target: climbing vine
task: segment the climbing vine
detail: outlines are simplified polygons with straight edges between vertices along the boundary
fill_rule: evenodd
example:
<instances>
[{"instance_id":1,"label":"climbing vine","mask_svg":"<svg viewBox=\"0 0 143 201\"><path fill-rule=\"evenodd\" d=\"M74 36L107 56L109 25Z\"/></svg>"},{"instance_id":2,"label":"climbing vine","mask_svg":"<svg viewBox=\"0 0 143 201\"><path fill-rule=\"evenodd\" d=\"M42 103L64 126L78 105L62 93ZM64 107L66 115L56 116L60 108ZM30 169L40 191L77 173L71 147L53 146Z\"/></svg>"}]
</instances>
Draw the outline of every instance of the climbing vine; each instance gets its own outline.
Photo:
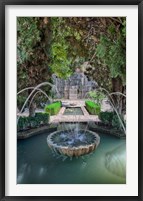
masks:
<instances>
[{"instance_id":1,"label":"climbing vine","mask_svg":"<svg viewBox=\"0 0 143 201\"><path fill-rule=\"evenodd\" d=\"M31 59L30 58L33 54L34 47L36 44L36 43L40 41L40 30L38 28L38 22L39 18L37 17L18 17L17 20L17 38L18 36L17 44L18 62L20 64L27 60Z\"/></svg>"},{"instance_id":2,"label":"climbing vine","mask_svg":"<svg viewBox=\"0 0 143 201\"><path fill-rule=\"evenodd\" d=\"M68 44L66 40L66 35L67 37L68 32L65 31L64 24L65 24L64 19L56 17L52 18L51 19L51 28L52 32L51 55L51 66L52 70L57 76L65 78L66 76L70 75L71 72L70 67L71 60L68 57Z\"/></svg>"},{"instance_id":3,"label":"climbing vine","mask_svg":"<svg viewBox=\"0 0 143 201\"><path fill-rule=\"evenodd\" d=\"M80 63L86 60L84 59L85 55L83 54L82 54L84 49L82 43L81 45L82 40L82 36L83 32L81 30L75 29L72 25L70 18L56 17L52 17L51 20L52 42L51 40L51 67L54 73L56 73L59 77L63 78L67 78L68 76L72 74L76 67L80 67L79 66Z\"/></svg>"},{"instance_id":4,"label":"climbing vine","mask_svg":"<svg viewBox=\"0 0 143 201\"><path fill-rule=\"evenodd\" d=\"M47 37L49 37L49 34L47 34L49 27L49 23L48 18L32 17L18 17L17 20L17 91L19 91L24 88L27 87L32 86L32 87L46 80L50 80L51 74L50 68L48 64L49 63L49 59L48 54L46 50L48 48ZM18 104L19 108L20 108L28 94L25 92L25 94L21 94L21 96L18 96ZM29 93L30 93L30 91L26 91Z\"/></svg>"},{"instance_id":5,"label":"climbing vine","mask_svg":"<svg viewBox=\"0 0 143 201\"><path fill-rule=\"evenodd\" d=\"M125 85L126 83L126 43L125 24L125 18L121 24L120 28L116 29L115 25L113 24L110 25L107 31L107 34L109 35L103 35L100 37L100 41L98 45L97 44L96 53L97 57L103 64L104 65L108 67L110 71L110 75L112 78L116 78L118 77L122 80L122 84Z\"/></svg>"}]
</instances>

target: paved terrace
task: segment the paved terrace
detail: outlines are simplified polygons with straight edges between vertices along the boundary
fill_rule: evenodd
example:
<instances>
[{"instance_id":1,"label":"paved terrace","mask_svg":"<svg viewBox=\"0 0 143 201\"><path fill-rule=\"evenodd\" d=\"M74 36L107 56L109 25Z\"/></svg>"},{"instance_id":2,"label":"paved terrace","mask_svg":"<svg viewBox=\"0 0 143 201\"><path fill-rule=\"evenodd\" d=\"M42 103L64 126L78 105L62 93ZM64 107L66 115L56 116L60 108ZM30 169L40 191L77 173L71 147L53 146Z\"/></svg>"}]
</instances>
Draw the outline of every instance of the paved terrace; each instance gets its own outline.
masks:
<instances>
[{"instance_id":1,"label":"paved terrace","mask_svg":"<svg viewBox=\"0 0 143 201\"><path fill-rule=\"evenodd\" d=\"M64 103L68 103L73 105L70 107L80 107L83 113L83 115L64 115L64 114L66 107L62 107L58 114L56 115L54 115L50 117L50 122L48 123L54 123L71 122L86 122L93 121L95 122L100 121L97 115L90 115L86 109L85 108L85 101L83 100L60 100ZM105 107L105 103L104 106L102 109L103 112L105 110L103 109L110 109L108 108L107 108L107 104L106 107L106 108Z\"/></svg>"}]
</instances>

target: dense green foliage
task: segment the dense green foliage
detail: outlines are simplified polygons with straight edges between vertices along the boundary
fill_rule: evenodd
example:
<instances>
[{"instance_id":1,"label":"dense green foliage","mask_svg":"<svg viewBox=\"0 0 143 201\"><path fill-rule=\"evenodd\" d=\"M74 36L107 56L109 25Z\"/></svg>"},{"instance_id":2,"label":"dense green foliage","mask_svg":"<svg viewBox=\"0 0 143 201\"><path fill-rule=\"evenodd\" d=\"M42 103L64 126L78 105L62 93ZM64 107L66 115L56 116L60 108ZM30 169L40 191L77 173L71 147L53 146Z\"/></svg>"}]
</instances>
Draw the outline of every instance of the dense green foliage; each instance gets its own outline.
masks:
<instances>
[{"instance_id":1,"label":"dense green foliage","mask_svg":"<svg viewBox=\"0 0 143 201\"><path fill-rule=\"evenodd\" d=\"M95 115L99 115L101 110L101 106L98 104L92 101L88 100L84 102L86 103L85 104L86 108L90 114Z\"/></svg>"},{"instance_id":2,"label":"dense green foliage","mask_svg":"<svg viewBox=\"0 0 143 201\"><path fill-rule=\"evenodd\" d=\"M29 60L30 60L30 58L33 54L33 48L36 44L36 43L40 41L40 32L37 25L38 23L38 19L36 16L35 18L29 17L18 17L17 20L17 25L18 39L17 43L18 57L18 64L20 63L21 65L24 61Z\"/></svg>"},{"instance_id":3,"label":"dense green foliage","mask_svg":"<svg viewBox=\"0 0 143 201\"><path fill-rule=\"evenodd\" d=\"M104 35L101 35L99 44L97 45L96 52L97 57L100 59L103 64L109 68L111 77L114 78L120 77L122 81L123 85L125 85L126 77L126 44L125 25L125 18L122 23L122 25L120 29L118 27L118 30L114 24L112 24L110 25L107 31L108 32L108 36Z\"/></svg>"},{"instance_id":4,"label":"dense green foliage","mask_svg":"<svg viewBox=\"0 0 143 201\"><path fill-rule=\"evenodd\" d=\"M96 102L97 104L101 104L102 100L106 97L105 96L102 92L98 91L94 92L96 91L90 91L88 94L90 98Z\"/></svg>"},{"instance_id":5,"label":"dense green foliage","mask_svg":"<svg viewBox=\"0 0 143 201\"><path fill-rule=\"evenodd\" d=\"M52 34L51 45L50 52L51 50L51 68L54 73L61 78L66 78L73 73L76 67L79 67L80 63L86 60L82 57L83 55L83 51L82 38L83 34L82 30L79 30L78 27L73 26L74 19L70 18L58 17L52 17L51 20L51 30Z\"/></svg>"},{"instance_id":6,"label":"dense green foliage","mask_svg":"<svg viewBox=\"0 0 143 201\"><path fill-rule=\"evenodd\" d=\"M120 122L119 123L119 119L116 114L115 116L114 114L112 121L112 126L119 130L122 130L123 129ZM125 127L126 125L122 115L120 115L120 117L124 125Z\"/></svg>"},{"instance_id":7,"label":"dense green foliage","mask_svg":"<svg viewBox=\"0 0 143 201\"><path fill-rule=\"evenodd\" d=\"M59 111L61 108L61 103L59 100L58 102L52 103L53 104L46 105L44 111L45 109L45 112L49 113L51 115L56 115Z\"/></svg>"},{"instance_id":8,"label":"dense green foliage","mask_svg":"<svg viewBox=\"0 0 143 201\"><path fill-rule=\"evenodd\" d=\"M116 87L118 91L122 91L121 85L125 86L126 74L126 18L104 18L82 17L74 17L66 18L60 17L62 18L52 18L51 23L52 29L52 44L53 48L51 52L53 56L51 60L52 62L52 68L55 73L61 77L67 77L76 67L80 67L89 77L96 80L99 85L105 88L110 91L115 91L114 86L116 83L112 83L112 77L115 81L121 79L121 82L117 83L121 86Z\"/></svg>"},{"instance_id":9,"label":"dense green foliage","mask_svg":"<svg viewBox=\"0 0 143 201\"><path fill-rule=\"evenodd\" d=\"M40 83L46 81L52 82L51 75L53 73L62 78L66 78L74 72L77 67L81 69L90 79L97 81L98 85L105 88L110 92L117 91L125 93L126 77L126 17L18 17L17 20L17 91L30 86L35 86ZM24 101L31 91L30 90L18 96L18 107L20 108ZM39 93L36 97L37 105L41 100L45 103L45 99L43 95ZM50 96L50 87L44 87L44 91ZM101 97L96 97L97 103ZM121 105L125 105L125 101L122 101ZM92 93L91 96L95 96ZM116 102L114 98L113 96L114 102Z\"/></svg>"},{"instance_id":10,"label":"dense green foliage","mask_svg":"<svg viewBox=\"0 0 143 201\"><path fill-rule=\"evenodd\" d=\"M121 124L117 115L115 112L109 112L105 111L107 112L100 112L99 117L99 118L101 121L103 123L108 126L111 126L119 130L122 130ZM122 120L125 126L125 124L122 116L120 114L120 117Z\"/></svg>"},{"instance_id":11,"label":"dense green foliage","mask_svg":"<svg viewBox=\"0 0 143 201\"><path fill-rule=\"evenodd\" d=\"M70 29L68 32L66 27L64 27L65 23L63 18L55 17L53 18L51 18L51 28L52 32L51 57L51 67L53 72L59 77L64 78L68 77L71 73L71 71L70 67L71 61L69 57L68 56L68 44L66 40L66 38L69 34L70 36Z\"/></svg>"},{"instance_id":12,"label":"dense green foliage","mask_svg":"<svg viewBox=\"0 0 143 201\"><path fill-rule=\"evenodd\" d=\"M47 42L50 37L48 33L48 21L45 20L48 18L32 17L18 17L17 20L17 91L19 91L24 88L27 87L33 87L42 82L50 79L51 75L51 73L50 69L48 65L49 63L49 59L47 51L48 46L49 46L48 42ZM20 95L17 99L18 99L17 103L20 110L24 102L26 96L27 97L31 91L32 90L28 90ZM40 92L38 96L36 96L36 100L41 100L41 97L44 97ZM49 88L49 87L44 87L44 89L48 94Z\"/></svg>"},{"instance_id":13,"label":"dense green foliage","mask_svg":"<svg viewBox=\"0 0 143 201\"><path fill-rule=\"evenodd\" d=\"M42 18L38 17L17 17L17 33L18 38L17 42L18 50L18 67L21 63L20 69L23 65L26 67L21 69L21 73L18 74L24 79L30 77L25 70L30 67L33 74L33 68L37 68L35 64L39 62L41 67L41 62L43 63L43 59L47 66L47 71L51 71L55 73L59 76L65 78L69 76L73 72L76 67L81 67L83 71L84 71L96 80L99 84L107 89L111 87L111 81L110 76L115 78L119 76L125 85L126 49L126 18L106 18L102 17L98 18L90 17L53 17L49 18L45 17ZM42 60L37 60L38 55L42 58ZM31 61L29 62L35 66L29 64L25 61ZM35 60L35 58L38 62L31 62ZM81 65L86 63L88 65ZM38 49L41 52L37 52Z\"/></svg>"},{"instance_id":14,"label":"dense green foliage","mask_svg":"<svg viewBox=\"0 0 143 201\"><path fill-rule=\"evenodd\" d=\"M49 118L49 114L47 113L36 113L35 117L29 117L21 116L19 119L17 127L17 130L20 131L29 129L39 127L39 126L48 124Z\"/></svg>"},{"instance_id":15,"label":"dense green foliage","mask_svg":"<svg viewBox=\"0 0 143 201\"><path fill-rule=\"evenodd\" d=\"M112 121L113 117L115 114L114 112L109 112L105 111L107 112L100 112L99 117L99 118L103 123L108 125L112 125Z\"/></svg>"}]
</instances>

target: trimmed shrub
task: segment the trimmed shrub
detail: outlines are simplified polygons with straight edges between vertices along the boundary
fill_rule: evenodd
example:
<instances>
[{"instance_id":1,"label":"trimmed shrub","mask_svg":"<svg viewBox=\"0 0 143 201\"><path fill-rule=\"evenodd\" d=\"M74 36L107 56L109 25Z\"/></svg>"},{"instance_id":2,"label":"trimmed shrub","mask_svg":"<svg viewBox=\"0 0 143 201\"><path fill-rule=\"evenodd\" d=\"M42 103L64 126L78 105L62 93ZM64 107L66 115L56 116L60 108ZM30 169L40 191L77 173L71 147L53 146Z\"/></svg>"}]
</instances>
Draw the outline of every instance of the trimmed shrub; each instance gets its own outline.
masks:
<instances>
[{"instance_id":1,"label":"trimmed shrub","mask_svg":"<svg viewBox=\"0 0 143 201\"><path fill-rule=\"evenodd\" d=\"M121 124L117 115L115 114L113 117L112 122L112 126L118 130L122 130L122 128ZM125 127L125 123L122 116L120 114L120 117Z\"/></svg>"},{"instance_id":2,"label":"trimmed shrub","mask_svg":"<svg viewBox=\"0 0 143 201\"><path fill-rule=\"evenodd\" d=\"M60 101L53 103L45 106L45 109L44 109L46 113L49 113L51 115L56 115L59 111L62 105Z\"/></svg>"},{"instance_id":3,"label":"trimmed shrub","mask_svg":"<svg viewBox=\"0 0 143 201\"><path fill-rule=\"evenodd\" d=\"M22 115L19 119L17 127L17 130L20 131L29 129L39 127L39 126L48 124L49 118L49 114L47 113L37 113L36 112L35 117L22 117Z\"/></svg>"},{"instance_id":4,"label":"trimmed shrub","mask_svg":"<svg viewBox=\"0 0 143 201\"><path fill-rule=\"evenodd\" d=\"M112 121L113 117L115 114L114 112L100 112L99 117L99 118L103 123L108 125L112 125Z\"/></svg>"},{"instance_id":5,"label":"trimmed shrub","mask_svg":"<svg viewBox=\"0 0 143 201\"><path fill-rule=\"evenodd\" d=\"M118 130L122 130L122 127L118 117L116 113L114 112L102 112L99 114L99 118L102 122L103 123L106 125L112 126L113 127ZM124 120L123 122L123 118L120 114L120 117L124 124L125 126Z\"/></svg>"},{"instance_id":6,"label":"trimmed shrub","mask_svg":"<svg viewBox=\"0 0 143 201\"><path fill-rule=\"evenodd\" d=\"M88 101L85 101L86 108L90 114L95 115L99 115L101 110L101 106L99 104L95 103L92 101L86 100Z\"/></svg>"}]
</instances>

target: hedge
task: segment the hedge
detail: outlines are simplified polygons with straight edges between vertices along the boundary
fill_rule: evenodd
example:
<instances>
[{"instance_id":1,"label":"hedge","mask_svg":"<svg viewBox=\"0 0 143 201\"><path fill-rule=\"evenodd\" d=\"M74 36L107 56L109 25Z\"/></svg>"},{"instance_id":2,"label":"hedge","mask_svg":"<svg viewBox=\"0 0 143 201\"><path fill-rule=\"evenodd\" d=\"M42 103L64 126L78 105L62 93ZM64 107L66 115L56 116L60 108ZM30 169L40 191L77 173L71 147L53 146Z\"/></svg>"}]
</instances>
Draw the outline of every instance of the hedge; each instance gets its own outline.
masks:
<instances>
[{"instance_id":1,"label":"hedge","mask_svg":"<svg viewBox=\"0 0 143 201\"><path fill-rule=\"evenodd\" d=\"M118 117L116 113L114 112L109 112L105 111L107 112L101 112L99 116L99 119L102 120L100 121L106 125L112 126L113 127L117 129L118 130L122 130L122 127ZM125 126L126 126L124 121L123 116L120 115L120 117L124 125Z\"/></svg>"},{"instance_id":2,"label":"hedge","mask_svg":"<svg viewBox=\"0 0 143 201\"><path fill-rule=\"evenodd\" d=\"M49 114L47 113L37 113L36 112L35 117L31 117L27 116L29 117L22 116L19 118L17 126L17 130L20 131L29 129L39 127L39 126L48 124L49 120Z\"/></svg>"},{"instance_id":3,"label":"hedge","mask_svg":"<svg viewBox=\"0 0 143 201\"><path fill-rule=\"evenodd\" d=\"M101 106L98 104L92 101L88 100L84 102L86 103L85 104L86 108L90 114L95 115L99 115L99 114L101 110Z\"/></svg>"},{"instance_id":4,"label":"hedge","mask_svg":"<svg viewBox=\"0 0 143 201\"><path fill-rule=\"evenodd\" d=\"M49 113L51 115L56 115L59 111L62 105L60 101L53 103L45 106L45 109L44 109L46 113Z\"/></svg>"},{"instance_id":5,"label":"hedge","mask_svg":"<svg viewBox=\"0 0 143 201\"><path fill-rule=\"evenodd\" d=\"M99 117L99 118L103 123L108 125L112 125L112 121L113 117L115 114L114 112L110 112L106 111L104 112L100 112Z\"/></svg>"}]
</instances>

